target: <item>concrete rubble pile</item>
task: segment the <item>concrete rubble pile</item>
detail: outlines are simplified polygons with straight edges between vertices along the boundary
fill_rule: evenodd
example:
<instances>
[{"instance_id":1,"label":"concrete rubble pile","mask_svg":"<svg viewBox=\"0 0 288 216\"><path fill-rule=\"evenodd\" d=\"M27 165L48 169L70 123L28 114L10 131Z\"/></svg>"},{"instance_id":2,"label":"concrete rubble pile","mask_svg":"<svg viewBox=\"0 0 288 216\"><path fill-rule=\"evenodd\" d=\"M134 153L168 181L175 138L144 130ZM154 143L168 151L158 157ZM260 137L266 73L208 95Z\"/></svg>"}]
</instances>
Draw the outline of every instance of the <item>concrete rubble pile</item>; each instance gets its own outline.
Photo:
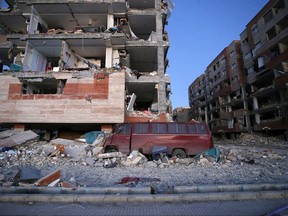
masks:
<instances>
[{"instance_id":1,"label":"concrete rubble pile","mask_svg":"<svg viewBox=\"0 0 288 216\"><path fill-rule=\"evenodd\" d=\"M42 185L76 187L77 185L73 179L67 180L61 179L60 171L56 172L56 176L48 177L44 176L45 184L36 183L41 179L38 171L30 170L29 167L33 167L40 170L48 168L53 166L60 167L78 166L89 167L96 169L111 168L117 167L125 170L135 167L150 168L152 169L157 168L161 169L177 167L185 167L189 168L198 167L203 167L220 166L224 164L245 165L243 164L257 165L271 160L282 161L286 160L287 154L279 154L271 148L264 148L252 150L242 146L224 145L217 145L218 147L211 149L193 157L183 158L183 159L174 157L170 158L166 154L162 155L156 159L149 158L134 149L128 156L120 152L112 152L104 153L103 145L105 139L105 135L101 133L98 136L91 144L85 142L85 139L70 140L58 138L51 140L50 142L38 140L39 136L30 130L26 133L13 131L0 132L0 143L5 143L1 145L0 160L0 167L1 171L0 178L0 184L5 185L11 185L15 184L15 179L17 179L18 184L23 186L31 184L30 177L34 180L33 184ZM24 175L29 172L29 181L21 181L21 174ZM45 179L49 178L49 184Z\"/></svg>"},{"instance_id":2,"label":"concrete rubble pile","mask_svg":"<svg viewBox=\"0 0 288 216\"><path fill-rule=\"evenodd\" d=\"M254 146L287 146L288 144L287 140L286 142L283 135L283 137L279 136L278 137L272 136L266 136L254 134L241 133L236 139L218 140L215 139L215 144L226 145L230 144L235 145Z\"/></svg>"},{"instance_id":3,"label":"concrete rubble pile","mask_svg":"<svg viewBox=\"0 0 288 216\"><path fill-rule=\"evenodd\" d=\"M287 155L283 154L281 155L277 153L271 148L263 148L260 152L259 149L252 150L247 148L240 148L235 147L227 148L227 146L219 146L221 152L220 161L220 162L225 163L231 163L243 165L243 163L254 164L259 164L260 162L261 161L270 159L275 160L285 160L287 156Z\"/></svg>"}]
</instances>

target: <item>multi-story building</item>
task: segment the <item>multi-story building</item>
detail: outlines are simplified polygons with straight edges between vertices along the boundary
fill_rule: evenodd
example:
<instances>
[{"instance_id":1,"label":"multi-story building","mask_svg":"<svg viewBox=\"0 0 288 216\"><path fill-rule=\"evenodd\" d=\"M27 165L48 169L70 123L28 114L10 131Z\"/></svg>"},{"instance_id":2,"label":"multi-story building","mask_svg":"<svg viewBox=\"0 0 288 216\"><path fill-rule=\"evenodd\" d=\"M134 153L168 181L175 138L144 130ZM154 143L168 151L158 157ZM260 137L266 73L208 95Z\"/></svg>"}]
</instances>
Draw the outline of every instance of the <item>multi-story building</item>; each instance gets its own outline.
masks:
<instances>
[{"instance_id":1,"label":"multi-story building","mask_svg":"<svg viewBox=\"0 0 288 216\"><path fill-rule=\"evenodd\" d=\"M169 99L170 89L170 78L165 74L168 61L166 57L169 45L169 41L165 26L173 5L172 1L154 0L65 0L61 1L37 0L25 1L21 0L7 1L9 8L0 9L0 24L1 30L0 57L2 65L6 65L0 77L0 123L13 124L22 128L26 127L55 129L64 128L90 129L99 130L112 127L113 124L129 121L165 120L165 115L172 107Z\"/></svg>"},{"instance_id":2,"label":"multi-story building","mask_svg":"<svg viewBox=\"0 0 288 216\"><path fill-rule=\"evenodd\" d=\"M206 104L206 87L205 74L202 74L190 85L188 89L189 101L189 105L191 109L190 115L190 119L195 119L195 120L208 123L207 111Z\"/></svg>"},{"instance_id":3,"label":"multi-story building","mask_svg":"<svg viewBox=\"0 0 288 216\"><path fill-rule=\"evenodd\" d=\"M178 122L189 122L191 120L190 115L190 107L178 107L173 110L173 121Z\"/></svg>"},{"instance_id":4,"label":"multi-story building","mask_svg":"<svg viewBox=\"0 0 288 216\"><path fill-rule=\"evenodd\" d=\"M241 34L241 43L244 59L244 63L247 74L247 92L249 100L249 107L251 111L251 123L255 131L264 130L288 130L288 124L288 57L288 0L270 0L247 25L245 30Z\"/></svg>"},{"instance_id":5,"label":"multi-story building","mask_svg":"<svg viewBox=\"0 0 288 216\"><path fill-rule=\"evenodd\" d=\"M238 133L242 131L278 131L282 132L288 130L288 21L288 0L270 0L247 25L245 30L240 35L240 41L234 41L227 47L210 63L205 72L206 79L204 85L206 88L205 95L200 98L206 98L205 101L208 119L209 124L213 133L232 134ZM192 117L203 121L203 116L199 115L197 103L203 102L195 92L199 91L199 78L193 82L189 88L190 107L192 108Z\"/></svg>"},{"instance_id":6,"label":"multi-story building","mask_svg":"<svg viewBox=\"0 0 288 216\"><path fill-rule=\"evenodd\" d=\"M213 133L219 133L223 132L238 133L246 129L245 112L244 104L245 105L241 92L245 90L245 76L243 68L242 55L240 47L240 41L235 40L218 55L209 65L206 70L207 86L207 108L209 120L209 124Z\"/></svg>"}]
</instances>

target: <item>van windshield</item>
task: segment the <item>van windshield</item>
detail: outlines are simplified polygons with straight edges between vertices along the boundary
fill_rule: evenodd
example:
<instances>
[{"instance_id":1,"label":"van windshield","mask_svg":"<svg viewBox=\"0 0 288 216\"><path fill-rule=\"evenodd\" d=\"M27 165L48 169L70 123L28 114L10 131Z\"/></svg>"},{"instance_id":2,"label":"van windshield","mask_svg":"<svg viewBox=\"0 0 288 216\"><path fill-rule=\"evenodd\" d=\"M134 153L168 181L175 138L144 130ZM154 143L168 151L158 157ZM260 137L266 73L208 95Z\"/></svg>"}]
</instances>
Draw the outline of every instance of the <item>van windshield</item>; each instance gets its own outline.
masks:
<instances>
[{"instance_id":1,"label":"van windshield","mask_svg":"<svg viewBox=\"0 0 288 216\"><path fill-rule=\"evenodd\" d=\"M119 125L114 125L112 131L112 133L116 133L118 126Z\"/></svg>"},{"instance_id":2,"label":"van windshield","mask_svg":"<svg viewBox=\"0 0 288 216\"><path fill-rule=\"evenodd\" d=\"M115 125L113 128L112 132L118 134L130 134L131 132L131 124L117 124L119 125Z\"/></svg>"}]
</instances>

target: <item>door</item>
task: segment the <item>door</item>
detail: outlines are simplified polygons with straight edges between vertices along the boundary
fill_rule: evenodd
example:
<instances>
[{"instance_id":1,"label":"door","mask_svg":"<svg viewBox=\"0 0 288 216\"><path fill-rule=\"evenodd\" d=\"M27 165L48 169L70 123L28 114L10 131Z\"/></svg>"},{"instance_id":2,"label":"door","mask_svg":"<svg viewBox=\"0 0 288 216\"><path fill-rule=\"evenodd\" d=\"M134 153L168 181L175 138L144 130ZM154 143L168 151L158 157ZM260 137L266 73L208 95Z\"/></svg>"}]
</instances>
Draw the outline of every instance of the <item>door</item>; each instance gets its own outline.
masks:
<instances>
[{"instance_id":1,"label":"door","mask_svg":"<svg viewBox=\"0 0 288 216\"><path fill-rule=\"evenodd\" d=\"M125 154L129 154L130 152L130 146L131 128L131 124L118 124L120 125L116 128L113 140L113 145L118 146L118 150L123 153Z\"/></svg>"}]
</instances>

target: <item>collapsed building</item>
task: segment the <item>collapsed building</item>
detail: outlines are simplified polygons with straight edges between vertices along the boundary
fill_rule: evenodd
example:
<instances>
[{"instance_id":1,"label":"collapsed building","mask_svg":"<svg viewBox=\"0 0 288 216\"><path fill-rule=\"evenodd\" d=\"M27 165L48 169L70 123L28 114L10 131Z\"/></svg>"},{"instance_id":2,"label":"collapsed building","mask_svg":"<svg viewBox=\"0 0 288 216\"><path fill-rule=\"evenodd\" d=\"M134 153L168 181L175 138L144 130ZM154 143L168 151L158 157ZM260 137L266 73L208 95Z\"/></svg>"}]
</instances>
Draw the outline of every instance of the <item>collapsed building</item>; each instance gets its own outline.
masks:
<instances>
[{"instance_id":1,"label":"collapsed building","mask_svg":"<svg viewBox=\"0 0 288 216\"><path fill-rule=\"evenodd\" d=\"M8 7L0 9L0 25L1 29L0 48L1 71L0 76L0 123L13 126L20 129L41 128L48 130L68 129L87 130L110 130L115 123L152 120L166 121L166 114L171 112L170 91L170 79L166 72L169 41L165 26L173 7L172 1L154 0L89 0L85 1L71 0L63 1L33 0L29 1L17 0L6 0Z\"/></svg>"},{"instance_id":2,"label":"collapsed building","mask_svg":"<svg viewBox=\"0 0 288 216\"><path fill-rule=\"evenodd\" d=\"M205 72L194 81L189 87L189 101L191 109L191 117L201 121L206 121L214 134L219 134L233 136L238 133L245 131L274 132L287 133L288 127L288 30L288 0L272 0L267 3L247 25L245 30L240 35L240 40L235 40L227 47L210 63Z\"/></svg>"}]
</instances>

